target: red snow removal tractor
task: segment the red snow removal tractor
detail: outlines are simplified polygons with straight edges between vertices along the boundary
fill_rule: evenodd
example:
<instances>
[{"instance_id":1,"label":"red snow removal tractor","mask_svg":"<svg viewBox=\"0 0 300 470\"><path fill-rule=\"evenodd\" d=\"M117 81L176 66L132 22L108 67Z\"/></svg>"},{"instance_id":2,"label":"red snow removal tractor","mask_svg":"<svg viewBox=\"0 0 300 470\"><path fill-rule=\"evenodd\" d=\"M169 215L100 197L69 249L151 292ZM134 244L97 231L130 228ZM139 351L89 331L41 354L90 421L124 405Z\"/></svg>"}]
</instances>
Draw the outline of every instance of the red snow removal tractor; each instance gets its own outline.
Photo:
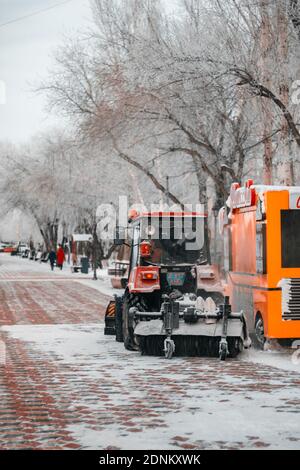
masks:
<instances>
[{"instance_id":1,"label":"red snow removal tractor","mask_svg":"<svg viewBox=\"0 0 300 470\"><path fill-rule=\"evenodd\" d=\"M233 357L250 344L245 320L242 312L232 312L227 297L223 297L223 288L217 267L210 264L210 258L206 215L193 212L153 212L136 214L130 218L127 230L130 241L130 262L127 286L123 296L116 296L114 301L109 304L105 318L105 334L114 334L118 342L123 342L127 350L140 350L142 354L153 355L163 355L167 358L174 356L216 356L223 360L228 356ZM114 242L119 245L125 241L119 238Z\"/></svg>"}]
</instances>

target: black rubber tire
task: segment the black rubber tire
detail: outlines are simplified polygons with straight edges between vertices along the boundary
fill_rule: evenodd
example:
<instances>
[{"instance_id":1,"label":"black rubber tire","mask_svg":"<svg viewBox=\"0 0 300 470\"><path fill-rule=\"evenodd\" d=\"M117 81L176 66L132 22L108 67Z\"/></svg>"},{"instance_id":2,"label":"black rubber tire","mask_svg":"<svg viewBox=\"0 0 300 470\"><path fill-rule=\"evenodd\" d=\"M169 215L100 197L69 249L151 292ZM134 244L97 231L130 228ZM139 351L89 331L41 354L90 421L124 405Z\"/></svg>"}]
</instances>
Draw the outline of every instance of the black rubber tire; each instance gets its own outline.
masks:
<instances>
[{"instance_id":1,"label":"black rubber tire","mask_svg":"<svg viewBox=\"0 0 300 470\"><path fill-rule=\"evenodd\" d=\"M224 351L221 352L219 357L221 361L225 361L227 356L226 352Z\"/></svg>"},{"instance_id":2,"label":"black rubber tire","mask_svg":"<svg viewBox=\"0 0 300 470\"><path fill-rule=\"evenodd\" d=\"M219 352L219 358L221 361L225 361L227 356L227 349L224 344L223 346Z\"/></svg>"},{"instance_id":3,"label":"black rubber tire","mask_svg":"<svg viewBox=\"0 0 300 470\"><path fill-rule=\"evenodd\" d=\"M266 338L264 336L264 326L263 319L260 315L256 318L255 325L255 329L254 333L251 337L253 344L254 348L261 350L264 350L264 346Z\"/></svg>"},{"instance_id":4,"label":"black rubber tire","mask_svg":"<svg viewBox=\"0 0 300 470\"><path fill-rule=\"evenodd\" d=\"M123 301L122 318L122 324L123 340L125 348L126 349L131 351L135 351L138 349L137 345L134 340L134 333L128 325L128 318L129 310L131 306L128 297L125 296L124 303Z\"/></svg>"},{"instance_id":5,"label":"black rubber tire","mask_svg":"<svg viewBox=\"0 0 300 470\"><path fill-rule=\"evenodd\" d=\"M228 357L232 358L236 358L243 350L244 348L242 339L238 337L230 337L232 338L228 338L228 345L229 353Z\"/></svg>"},{"instance_id":6,"label":"black rubber tire","mask_svg":"<svg viewBox=\"0 0 300 470\"><path fill-rule=\"evenodd\" d=\"M121 343L124 341L123 334L123 327L122 312L122 308L118 308L117 306L116 310L115 323L115 327L116 341Z\"/></svg>"}]
</instances>

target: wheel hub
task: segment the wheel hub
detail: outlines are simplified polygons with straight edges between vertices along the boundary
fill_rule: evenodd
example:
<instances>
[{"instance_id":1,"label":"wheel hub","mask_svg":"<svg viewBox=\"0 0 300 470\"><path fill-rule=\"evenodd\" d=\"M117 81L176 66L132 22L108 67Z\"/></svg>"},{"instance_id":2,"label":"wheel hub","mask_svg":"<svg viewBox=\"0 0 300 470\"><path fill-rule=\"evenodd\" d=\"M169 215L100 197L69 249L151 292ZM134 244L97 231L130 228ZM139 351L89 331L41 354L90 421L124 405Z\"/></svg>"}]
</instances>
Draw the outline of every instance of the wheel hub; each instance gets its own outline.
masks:
<instances>
[{"instance_id":1,"label":"wheel hub","mask_svg":"<svg viewBox=\"0 0 300 470\"><path fill-rule=\"evenodd\" d=\"M256 323L255 331L258 342L262 345L263 345L265 341L264 332L264 328L263 321L260 317Z\"/></svg>"}]
</instances>

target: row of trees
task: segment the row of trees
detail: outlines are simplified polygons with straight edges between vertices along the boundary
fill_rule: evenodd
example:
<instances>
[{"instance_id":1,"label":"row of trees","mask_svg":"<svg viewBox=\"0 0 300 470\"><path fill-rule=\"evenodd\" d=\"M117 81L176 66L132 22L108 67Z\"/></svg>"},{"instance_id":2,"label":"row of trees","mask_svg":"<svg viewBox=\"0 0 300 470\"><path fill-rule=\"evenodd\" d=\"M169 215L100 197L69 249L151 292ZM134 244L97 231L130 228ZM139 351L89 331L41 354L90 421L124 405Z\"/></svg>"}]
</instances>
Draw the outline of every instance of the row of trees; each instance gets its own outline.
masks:
<instances>
[{"instance_id":1,"label":"row of trees","mask_svg":"<svg viewBox=\"0 0 300 470\"><path fill-rule=\"evenodd\" d=\"M163 0L92 0L94 25L75 39L70 39L57 51L55 65L51 74L37 91L47 94L50 109L65 115L68 120L72 137L56 133L55 137L44 136L29 154L22 152L15 156L9 154L2 192L8 195L10 207L25 207L35 219L45 240L52 239L58 223L66 227L95 227L95 205L104 202L117 203L117 194L128 194L133 202L146 203L167 200L177 204L200 202L219 207L226 200L232 181L241 181L248 176L260 183L298 184L300 176L298 166L300 141L298 88L300 41L300 5L298 0L226 0L181 0L173 14L166 10ZM36 196L41 201L37 209Z\"/></svg>"},{"instance_id":2,"label":"row of trees","mask_svg":"<svg viewBox=\"0 0 300 470\"><path fill-rule=\"evenodd\" d=\"M92 256L101 260L105 255L104 251L106 247L98 241L97 230L98 221L96 217L98 205L106 198L111 197L111 202L115 204L115 195L113 189L108 183L111 179L111 174L117 173L113 184L117 192L123 187L127 193L126 185L121 177L120 166L113 162L105 168L97 158L97 151L89 146L85 146L59 130L55 129L34 137L31 143L26 146L19 147L4 145L0 146L1 160L3 169L0 182L3 202L1 210L3 216L17 209L31 220L32 234L39 233L38 239L42 240L46 250L56 246L63 238L68 239L72 233L92 233L94 242L91 248L97 252ZM102 184L103 180L108 184Z\"/></svg>"},{"instance_id":3,"label":"row of trees","mask_svg":"<svg viewBox=\"0 0 300 470\"><path fill-rule=\"evenodd\" d=\"M218 201L225 200L231 180L240 181L250 169L261 181L262 170L264 182L295 183L298 177L295 167L300 139L297 117L297 107L291 99L298 76L299 66L300 8L297 0L279 0L275 3L264 0L236 0L222 1L182 0L178 10L171 16L165 12L163 2L156 0L93 0L95 28L60 49L52 79L41 87L48 93L50 105L69 116L81 132L82 137L107 148L107 154L114 155L136 167L147 177L153 178L150 169L154 162L161 162L162 172L179 166L182 172L192 169L197 180L200 200L206 199L208 179L213 182ZM177 191L169 196L173 202L178 202ZM160 191L165 192L165 187L157 186Z\"/></svg>"}]
</instances>

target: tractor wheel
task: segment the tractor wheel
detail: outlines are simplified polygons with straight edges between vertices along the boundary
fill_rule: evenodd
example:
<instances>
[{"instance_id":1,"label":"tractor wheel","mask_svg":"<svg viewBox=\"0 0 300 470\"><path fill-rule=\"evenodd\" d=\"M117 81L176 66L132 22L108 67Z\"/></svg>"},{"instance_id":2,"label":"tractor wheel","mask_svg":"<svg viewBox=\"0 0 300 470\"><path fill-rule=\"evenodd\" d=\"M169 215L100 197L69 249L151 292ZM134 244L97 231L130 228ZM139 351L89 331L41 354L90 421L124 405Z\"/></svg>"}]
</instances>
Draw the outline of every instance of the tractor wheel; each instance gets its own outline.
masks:
<instances>
[{"instance_id":1,"label":"tractor wheel","mask_svg":"<svg viewBox=\"0 0 300 470\"><path fill-rule=\"evenodd\" d=\"M124 304L123 302L122 328L123 334L123 338L125 349L132 351L134 351L138 349L136 344L134 338L133 328L129 326L129 310L131 307L129 299L125 297Z\"/></svg>"},{"instance_id":2,"label":"tractor wheel","mask_svg":"<svg viewBox=\"0 0 300 470\"><path fill-rule=\"evenodd\" d=\"M253 340L254 338L254 346L258 349L264 350L264 346L266 339L264 335L264 325L263 318L259 315L256 320L255 325L255 334Z\"/></svg>"},{"instance_id":3,"label":"tractor wheel","mask_svg":"<svg viewBox=\"0 0 300 470\"><path fill-rule=\"evenodd\" d=\"M118 307L120 308L116 308L115 321L116 342L122 342L124 341L123 334L123 327L122 312L122 308Z\"/></svg>"},{"instance_id":4,"label":"tractor wheel","mask_svg":"<svg viewBox=\"0 0 300 470\"><path fill-rule=\"evenodd\" d=\"M242 339L239 337L233 337L228 339L228 345L229 353L229 357L234 358L235 358L243 351L244 347Z\"/></svg>"}]
</instances>

